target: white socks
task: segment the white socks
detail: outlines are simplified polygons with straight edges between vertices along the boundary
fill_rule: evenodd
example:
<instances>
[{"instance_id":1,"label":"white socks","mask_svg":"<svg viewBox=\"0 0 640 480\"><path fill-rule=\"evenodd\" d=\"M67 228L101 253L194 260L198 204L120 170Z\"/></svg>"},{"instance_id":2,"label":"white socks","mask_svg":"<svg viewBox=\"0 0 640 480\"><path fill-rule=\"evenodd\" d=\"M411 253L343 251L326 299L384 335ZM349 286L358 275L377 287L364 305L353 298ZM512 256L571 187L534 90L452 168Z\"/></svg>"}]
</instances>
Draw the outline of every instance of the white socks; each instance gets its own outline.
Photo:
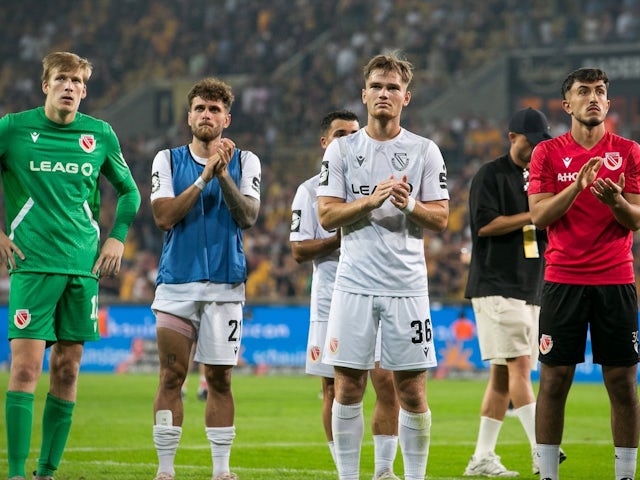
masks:
<instances>
[{"instance_id":1,"label":"white socks","mask_svg":"<svg viewBox=\"0 0 640 480\"><path fill-rule=\"evenodd\" d=\"M473 454L475 458L480 458L495 451L498 436L503 422L484 416L480 416L480 424L479 431L474 454Z\"/></svg>"},{"instance_id":2,"label":"white socks","mask_svg":"<svg viewBox=\"0 0 640 480\"><path fill-rule=\"evenodd\" d=\"M403 457L404 465L404 476L405 480L425 480L430 442L431 414L430 410L423 413L414 413L406 411L401 408L399 414L399 441Z\"/></svg>"},{"instance_id":3,"label":"white socks","mask_svg":"<svg viewBox=\"0 0 640 480\"><path fill-rule=\"evenodd\" d=\"M398 437L391 435L373 435L374 449L375 475L379 474L385 471L393 471L393 464L396 456L398 443Z\"/></svg>"},{"instance_id":4,"label":"white socks","mask_svg":"<svg viewBox=\"0 0 640 480\"><path fill-rule=\"evenodd\" d=\"M616 480L629 479L633 479L635 474L637 458L637 448L631 448L615 447L615 472Z\"/></svg>"},{"instance_id":5,"label":"white socks","mask_svg":"<svg viewBox=\"0 0 640 480\"><path fill-rule=\"evenodd\" d=\"M517 409L514 412L520 421L524 429L528 439L530 443L531 449L534 450L536 446L535 431L535 415L536 403L532 402Z\"/></svg>"},{"instance_id":6,"label":"white socks","mask_svg":"<svg viewBox=\"0 0 640 480\"><path fill-rule=\"evenodd\" d=\"M229 462L232 444L235 437L235 429L234 425L229 427L206 427L205 430L208 441L209 440L213 465L213 478L223 473L229 473L230 471Z\"/></svg>"},{"instance_id":7,"label":"white socks","mask_svg":"<svg viewBox=\"0 0 640 480\"><path fill-rule=\"evenodd\" d=\"M558 445L538 444L536 448L539 462L540 474L540 479L558 480L559 470L559 450L560 446Z\"/></svg>"},{"instance_id":8,"label":"white socks","mask_svg":"<svg viewBox=\"0 0 640 480\"><path fill-rule=\"evenodd\" d=\"M360 455L364 430L364 423L362 403L351 405L343 405L334 400L332 408L332 427L337 465L340 480L359 480L359 471Z\"/></svg>"},{"instance_id":9,"label":"white socks","mask_svg":"<svg viewBox=\"0 0 640 480\"><path fill-rule=\"evenodd\" d=\"M174 462L178 446L182 432L182 427L176 426L172 426L154 425L153 430L153 438L159 462L158 473L168 473L175 476Z\"/></svg>"}]
</instances>

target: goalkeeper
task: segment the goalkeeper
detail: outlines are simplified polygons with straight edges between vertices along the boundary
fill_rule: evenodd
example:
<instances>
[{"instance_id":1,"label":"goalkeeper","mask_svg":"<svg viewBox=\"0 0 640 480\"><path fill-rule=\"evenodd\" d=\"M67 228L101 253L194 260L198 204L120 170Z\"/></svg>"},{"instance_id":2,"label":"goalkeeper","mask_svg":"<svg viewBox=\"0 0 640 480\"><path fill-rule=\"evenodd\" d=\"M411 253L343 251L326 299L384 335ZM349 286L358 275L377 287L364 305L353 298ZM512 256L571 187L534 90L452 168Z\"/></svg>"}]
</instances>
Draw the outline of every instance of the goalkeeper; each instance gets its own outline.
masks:
<instances>
[{"instance_id":1,"label":"goalkeeper","mask_svg":"<svg viewBox=\"0 0 640 480\"><path fill-rule=\"evenodd\" d=\"M7 223L7 233L0 231L0 260L10 267L11 279L8 334L12 359L5 409L10 480L26 479L25 464L29 453L33 418L34 393L41 373L46 348L51 347L49 363L50 383L42 420L42 440L35 480L51 480L59 465L69 433L76 399L78 377L84 342L98 340L98 280L100 276L114 275L119 272L127 232L140 204L140 194L122 155L118 139L109 124L78 112L80 102L87 96L87 82L93 69L89 61L72 53L55 51L43 59L42 89L46 97L44 107L4 116L0 121L0 159ZM102 173L116 190L118 197L115 222L107 239L101 247L99 223L100 201L98 183Z\"/></svg>"}]
</instances>

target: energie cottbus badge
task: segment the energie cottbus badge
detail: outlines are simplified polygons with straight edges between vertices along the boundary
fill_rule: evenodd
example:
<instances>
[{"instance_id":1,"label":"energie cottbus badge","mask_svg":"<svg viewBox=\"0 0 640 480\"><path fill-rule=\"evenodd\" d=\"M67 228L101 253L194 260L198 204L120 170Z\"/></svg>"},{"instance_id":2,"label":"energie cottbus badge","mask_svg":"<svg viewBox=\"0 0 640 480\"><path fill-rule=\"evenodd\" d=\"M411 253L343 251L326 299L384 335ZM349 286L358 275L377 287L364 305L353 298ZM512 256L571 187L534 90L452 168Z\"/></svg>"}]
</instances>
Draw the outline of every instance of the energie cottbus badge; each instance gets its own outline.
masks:
<instances>
[{"instance_id":1,"label":"energie cottbus badge","mask_svg":"<svg viewBox=\"0 0 640 480\"><path fill-rule=\"evenodd\" d=\"M14 325L19 329L23 329L27 327L31 321L31 317L30 313L28 309L19 309L15 311L14 320Z\"/></svg>"},{"instance_id":2,"label":"energie cottbus badge","mask_svg":"<svg viewBox=\"0 0 640 480\"><path fill-rule=\"evenodd\" d=\"M86 153L90 153L94 151L96 147L96 142L94 136L90 134L82 134L79 139L79 144Z\"/></svg>"},{"instance_id":3,"label":"energie cottbus badge","mask_svg":"<svg viewBox=\"0 0 640 480\"><path fill-rule=\"evenodd\" d=\"M334 337L332 337L329 342L329 351L334 354L337 353L339 344L338 339Z\"/></svg>"},{"instance_id":4,"label":"energie cottbus badge","mask_svg":"<svg viewBox=\"0 0 640 480\"><path fill-rule=\"evenodd\" d=\"M550 352L553 347L553 341L551 336L549 335L543 334L540 339L539 350L541 354L546 354Z\"/></svg>"},{"instance_id":5,"label":"energie cottbus badge","mask_svg":"<svg viewBox=\"0 0 640 480\"><path fill-rule=\"evenodd\" d=\"M321 350L319 346L312 346L309 351L309 354L311 361L316 362L320 359L321 354Z\"/></svg>"}]
</instances>

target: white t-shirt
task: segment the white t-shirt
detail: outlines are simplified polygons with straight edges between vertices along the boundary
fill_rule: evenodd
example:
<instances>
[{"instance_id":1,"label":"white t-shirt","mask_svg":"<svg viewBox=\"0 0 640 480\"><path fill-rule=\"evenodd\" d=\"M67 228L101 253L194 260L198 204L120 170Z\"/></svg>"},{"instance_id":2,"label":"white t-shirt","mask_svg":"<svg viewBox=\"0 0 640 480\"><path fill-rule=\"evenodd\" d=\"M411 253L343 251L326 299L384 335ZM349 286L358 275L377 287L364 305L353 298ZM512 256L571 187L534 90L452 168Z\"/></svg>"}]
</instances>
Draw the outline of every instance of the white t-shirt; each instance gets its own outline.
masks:
<instances>
[{"instance_id":1,"label":"white t-shirt","mask_svg":"<svg viewBox=\"0 0 640 480\"><path fill-rule=\"evenodd\" d=\"M357 222L342 227L341 252L336 278L335 289L358 294L389 296L415 296L428 294L427 270L425 262L423 228L410 221L388 198L382 205ZM438 146L432 141L403 129L394 139L382 142L371 139L363 128L354 134L337 139L329 145L324 154L317 196L337 197L351 202L373 192L377 184L393 176L400 180L405 174L412 189L411 196L417 200L428 201L449 200L446 184L446 167Z\"/></svg>"},{"instance_id":2,"label":"white t-shirt","mask_svg":"<svg viewBox=\"0 0 640 480\"><path fill-rule=\"evenodd\" d=\"M192 282L181 284L160 284L156 289L155 300L192 301L245 301L245 282L234 284L225 284L209 282ZM170 150L166 149L158 152L155 157L152 166L152 192L150 196L151 203L158 198L175 197L172 175ZM261 179L261 167L258 157L252 152L242 150L240 159L242 167L239 189L242 194L260 200L259 182L256 189L255 179ZM206 165L207 158L197 157L189 145L189 150L194 160L201 165Z\"/></svg>"},{"instance_id":3,"label":"white t-shirt","mask_svg":"<svg viewBox=\"0 0 640 480\"><path fill-rule=\"evenodd\" d=\"M298 241L324 239L334 236L337 232L325 230L319 223L317 208L317 194L319 174L303 182L298 188L292 204L292 220L289 241ZM339 255L339 249L338 249L325 256L312 260L313 269L310 304L310 321L328 321L329 312Z\"/></svg>"},{"instance_id":4,"label":"white t-shirt","mask_svg":"<svg viewBox=\"0 0 640 480\"><path fill-rule=\"evenodd\" d=\"M152 203L156 198L175 197L173 186L170 151L169 148L158 152L155 157L152 166L152 177L154 182L150 199ZM245 195L260 199L260 194L259 189L255 189L254 178L260 178L261 174L260 160L253 152L242 150L240 160L242 167L241 181L239 187L240 192ZM194 154L190 145L189 150L194 160L201 165L206 165L207 158L199 157Z\"/></svg>"}]
</instances>

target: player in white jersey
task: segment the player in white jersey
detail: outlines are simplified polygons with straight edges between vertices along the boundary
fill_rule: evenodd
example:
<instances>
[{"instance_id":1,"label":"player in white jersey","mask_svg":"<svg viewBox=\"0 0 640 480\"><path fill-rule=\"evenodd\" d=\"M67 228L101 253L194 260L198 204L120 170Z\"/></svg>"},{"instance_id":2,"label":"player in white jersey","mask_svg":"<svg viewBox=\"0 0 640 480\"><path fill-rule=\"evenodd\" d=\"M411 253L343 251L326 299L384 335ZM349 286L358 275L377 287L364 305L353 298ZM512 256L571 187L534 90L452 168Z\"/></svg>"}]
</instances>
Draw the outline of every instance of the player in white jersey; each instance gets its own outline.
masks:
<instances>
[{"instance_id":1,"label":"player in white jersey","mask_svg":"<svg viewBox=\"0 0 640 480\"><path fill-rule=\"evenodd\" d=\"M331 307L323 361L335 366L335 399L332 411L332 425L340 480L355 480L359 478L359 462L363 431L362 399L364 394L367 370L374 366L375 341L379 323L381 330L381 367L392 370L400 402L399 437L404 463L404 479L421 480L425 478L429 446L431 416L426 397L426 369L437 365L430 318L423 234L424 228L439 232L447 226L449 210L445 165L438 146L430 140L404 130L400 125L401 110L409 104L411 96L408 87L412 78L412 65L394 54L374 56L364 68L365 86L362 91L362 99L368 110L368 125L354 134L337 140L328 147L323 159L318 192L318 208L321 226L326 229L341 228L341 251Z\"/></svg>"},{"instance_id":2,"label":"player in white jersey","mask_svg":"<svg viewBox=\"0 0 640 480\"><path fill-rule=\"evenodd\" d=\"M292 204L292 218L290 238L292 255L299 263L312 260L313 268L310 307L310 319L306 360L306 373L319 376L322 380L322 419L331 454L335 462L335 454L331 422L331 409L334 398L334 378L333 367L322 362L322 349L324 348L329 312L339 255L340 241L340 230L327 231L320 226L317 211L317 194L319 174L300 184ZM397 450L397 420L399 407L390 370L375 368L370 373L373 386L376 392L376 401L371 423L374 445L375 478L392 480L399 478L393 474L393 464ZM320 143L324 150L335 139L354 133L359 129L359 122L356 114L346 110L339 110L328 113L322 120ZM376 346L376 360L379 360L380 338L378 335Z\"/></svg>"}]
</instances>

